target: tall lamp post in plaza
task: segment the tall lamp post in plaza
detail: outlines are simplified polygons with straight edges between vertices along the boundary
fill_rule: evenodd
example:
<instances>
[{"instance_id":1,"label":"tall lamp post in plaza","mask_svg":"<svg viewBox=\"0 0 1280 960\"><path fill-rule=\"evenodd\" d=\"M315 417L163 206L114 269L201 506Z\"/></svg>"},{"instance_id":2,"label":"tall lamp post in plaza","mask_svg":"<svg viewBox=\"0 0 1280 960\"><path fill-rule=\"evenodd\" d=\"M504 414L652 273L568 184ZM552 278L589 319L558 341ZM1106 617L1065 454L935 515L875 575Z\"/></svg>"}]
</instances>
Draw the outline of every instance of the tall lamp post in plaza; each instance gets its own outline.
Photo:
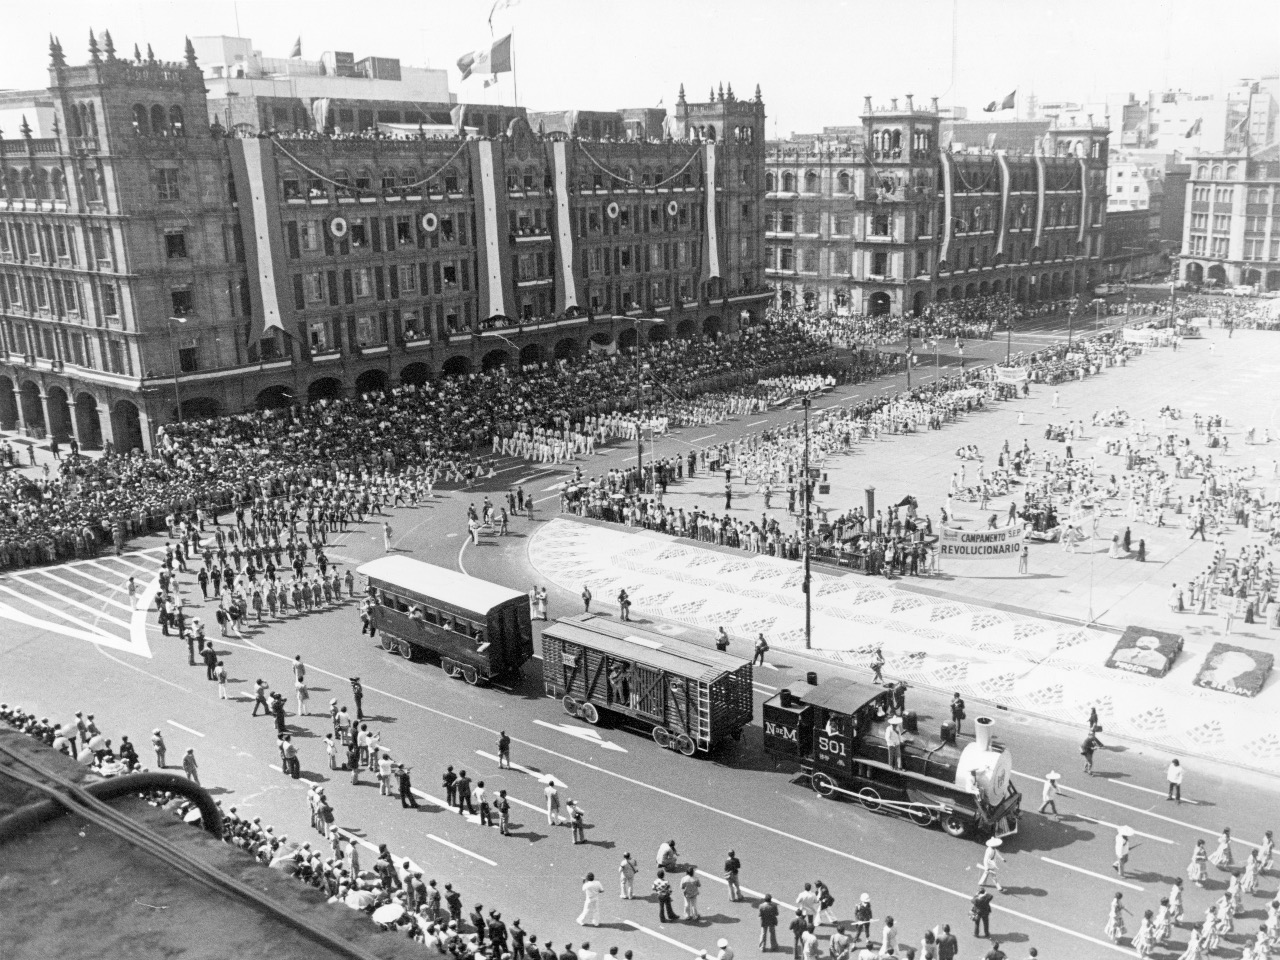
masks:
<instances>
[{"instance_id":1,"label":"tall lamp post in plaza","mask_svg":"<svg viewBox=\"0 0 1280 960\"><path fill-rule=\"evenodd\" d=\"M637 480L641 495L645 493L646 489L643 471L643 373L644 367L640 342L640 329L643 318L636 317L634 321L634 327L636 334L636 380L635 384L636 394ZM664 319L650 318L649 322L656 324L665 323Z\"/></svg>"},{"instance_id":2,"label":"tall lamp post in plaza","mask_svg":"<svg viewBox=\"0 0 1280 960\"><path fill-rule=\"evenodd\" d=\"M170 316L166 326L170 351L174 383L177 419L180 423L184 421L180 388L180 370L174 338L173 323L184 324L188 321L185 316Z\"/></svg>"},{"instance_id":3,"label":"tall lamp post in plaza","mask_svg":"<svg viewBox=\"0 0 1280 960\"><path fill-rule=\"evenodd\" d=\"M802 465L803 521L803 575L802 588L804 595L804 637L806 650L811 648L811 529L811 507L812 487L809 475L809 459L810 449L809 416L811 399L807 394L802 401L803 410L804 442Z\"/></svg>"}]
</instances>

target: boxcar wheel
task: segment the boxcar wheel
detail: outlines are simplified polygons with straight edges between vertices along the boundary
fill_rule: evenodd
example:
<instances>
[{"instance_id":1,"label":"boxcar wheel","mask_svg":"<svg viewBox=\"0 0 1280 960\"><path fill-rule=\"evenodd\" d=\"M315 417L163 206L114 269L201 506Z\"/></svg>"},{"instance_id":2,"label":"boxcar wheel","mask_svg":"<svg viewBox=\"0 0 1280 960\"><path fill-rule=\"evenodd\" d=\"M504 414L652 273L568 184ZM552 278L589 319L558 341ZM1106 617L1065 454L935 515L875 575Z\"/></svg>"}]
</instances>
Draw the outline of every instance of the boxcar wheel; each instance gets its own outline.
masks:
<instances>
[{"instance_id":1,"label":"boxcar wheel","mask_svg":"<svg viewBox=\"0 0 1280 960\"><path fill-rule=\"evenodd\" d=\"M676 739L676 749L683 755L687 757L693 756L696 751L696 744L687 734L679 734Z\"/></svg>"},{"instance_id":2,"label":"boxcar wheel","mask_svg":"<svg viewBox=\"0 0 1280 960\"><path fill-rule=\"evenodd\" d=\"M813 774L811 778L811 784L815 792L820 796L826 798L830 798L834 796L836 786L831 777L823 773L819 772Z\"/></svg>"},{"instance_id":3,"label":"boxcar wheel","mask_svg":"<svg viewBox=\"0 0 1280 960\"><path fill-rule=\"evenodd\" d=\"M398 651L402 658L412 661L414 654L414 647L407 641L402 640L398 642Z\"/></svg>"},{"instance_id":4,"label":"boxcar wheel","mask_svg":"<svg viewBox=\"0 0 1280 960\"><path fill-rule=\"evenodd\" d=\"M672 743L672 737L670 732L665 727L657 726L652 729L652 736L656 744L663 748L669 748Z\"/></svg>"},{"instance_id":5,"label":"boxcar wheel","mask_svg":"<svg viewBox=\"0 0 1280 960\"><path fill-rule=\"evenodd\" d=\"M455 666L454 661L447 657L441 659L441 668L448 676L452 677L454 672Z\"/></svg>"},{"instance_id":6,"label":"boxcar wheel","mask_svg":"<svg viewBox=\"0 0 1280 960\"><path fill-rule=\"evenodd\" d=\"M582 704L580 711L580 715L583 720L592 725L598 724L600 719L598 710L592 703L587 702Z\"/></svg>"},{"instance_id":7,"label":"boxcar wheel","mask_svg":"<svg viewBox=\"0 0 1280 960\"><path fill-rule=\"evenodd\" d=\"M858 800L864 807L873 812L879 810L882 805L880 794L873 788L869 787L865 787L858 791L857 796Z\"/></svg>"},{"instance_id":8,"label":"boxcar wheel","mask_svg":"<svg viewBox=\"0 0 1280 960\"><path fill-rule=\"evenodd\" d=\"M571 696L567 695L562 698L562 705L565 712L571 716L577 716L578 712L578 702Z\"/></svg>"},{"instance_id":9,"label":"boxcar wheel","mask_svg":"<svg viewBox=\"0 0 1280 960\"><path fill-rule=\"evenodd\" d=\"M967 828L966 823L954 814L948 814L943 817L941 821L942 829L949 835L956 838L961 838L966 834Z\"/></svg>"},{"instance_id":10,"label":"boxcar wheel","mask_svg":"<svg viewBox=\"0 0 1280 960\"><path fill-rule=\"evenodd\" d=\"M909 806L907 811L911 820L919 826L923 827L927 827L933 822L934 816L933 812L923 805L918 803L914 803Z\"/></svg>"},{"instance_id":11,"label":"boxcar wheel","mask_svg":"<svg viewBox=\"0 0 1280 960\"><path fill-rule=\"evenodd\" d=\"M381 638L380 643L381 646L384 651L391 651L393 641L384 633Z\"/></svg>"},{"instance_id":12,"label":"boxcar wheel","mask_svg":"<svg viewBox=\"0 0 1280 960\"><path fill-rule=\"evenodd\" d=\"M462 666L461 671L464 680L471 685L476 685L480 679L478 672L474 667L466 666Z\"/></svg>"}]
</instances>

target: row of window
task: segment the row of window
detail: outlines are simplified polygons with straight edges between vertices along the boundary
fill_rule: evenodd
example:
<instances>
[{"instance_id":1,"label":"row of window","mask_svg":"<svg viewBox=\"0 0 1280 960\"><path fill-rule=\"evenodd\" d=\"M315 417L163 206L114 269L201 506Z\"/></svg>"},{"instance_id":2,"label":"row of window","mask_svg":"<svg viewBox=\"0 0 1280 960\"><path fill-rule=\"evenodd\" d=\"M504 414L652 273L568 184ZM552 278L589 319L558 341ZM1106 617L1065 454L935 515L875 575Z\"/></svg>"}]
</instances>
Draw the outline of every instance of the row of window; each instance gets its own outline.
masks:
<instances>
[{"instance_id":1,"label":"row of window","mask_svg":"<svg viewBox=\"0 0 1280 960\"><path fill-rule=\"evenodd\" d=\"M410 615L414 620L430 624L474 640L479 644L483 644L485 637L485 625L437 608L416 599L412 600L396 595L385 589L378 589L379 600L383 607Z\"/></svg>"},{"instance_id":2,"label":"row of window","mask_svg":"<svg viewBox=\"0 0 1280 960\"><path fill-rule=\"evenodd\" d=\"M1033 263L1041 259L1054 260L1081 255L1092 256L1095 239L1090 235L1083 244L1053 240L1045 245L1042 254L1025 240L1010 245L1004 263ZM770 256L776 270L814 274L820 271L819 248L802 248L798 250L790 246L778 246ZM940 270L973 269L995 265L993 246L985 244L964 244L955 246L951 261L940 261L938 265ZM844 275L850 272L854 250L830 250L830 268L833 273ZM877 269L877 265L887 266L891 261L891 251L870 251L873 276L885 276L885 270ZM919 269L925 272L929 270L931 251L909 251L902 251L908 257L906 270L910 272L910 254L917 253L916 262Z\"/></svg>"},{"instance_id":3,"label":"row of window","mask_svg":"<svg viewBox=\"0 0 1280 960\"><path fill-rule=\"evenodd\" d=\"M1230 258L1230 237L1209 237L1194 234L1188 237L1187 254L1191 256L1205 256L1221 259ZM1242 259L1252 261L1280 261L1280 238L1271 239L1257 238L1245 238L1243 242Z\"/></svg>"},{"instance_id":4,"label":"row of window","mask_svg":"<svg viewBox=\"0 0 1280 960\"><path fill-rule=\"evenodd\" d=\"M43 167L24 167L20 168L8 167L0 179L0 198L35 200L52 200L63 201L67 200L67 194L65 174L60 167L47 168Z\"/></svg>"},{"instance_id":5,"label":"row of window","mask_svg":"<svg viewBox=\"0 0 1280 960\"><path fill-rule=\"evenodd\" d=\"M0 305L6 312L49 315L62 319L76 320L88 315L87 304L80 282L73 279L43 276L22 276L0 272ZM114 285L107 283L89 289L98 289L100 316L113 318L119 316L118 301Z\"/></svg>"},{"instance_id":6,"label":"row of window","mask_svg":"<svg viewBox=\"0 0 1280 960\"><path fill-rule=\"evenodd\" d=\"M148 109L144 104L134 104L132 108L132 125L135 135L143 137L185 137L185 128L182 108L175 104L166 108L160 105L153 105Z\"/></svg>"},{"instance_id":7,"label":"row of window","mask_svg":"<svg viewBox=\"0 0 1280 960\"><path fill-rule=\"evenodd\" d=\"M1230 205L1233 201L1234 189L1230 187L1219 187L1197 186L1192 188L1192 202L1208 202L1211 198L1215 205Z\"/></svg>"},{"instance_id":8,"label":"row of window","mask_svg":"<svg viewBox=\"0 0 1280 960\"><path fill-rule=\"evenodd\" d=\"M131 351L123 338L99 333L95 336L83 331L51 327L4 318L0 325L0 345L6 353L59 361L90 369L96 369L127 376L134 376L134 359Z\"/></svg>"}]
</instances>

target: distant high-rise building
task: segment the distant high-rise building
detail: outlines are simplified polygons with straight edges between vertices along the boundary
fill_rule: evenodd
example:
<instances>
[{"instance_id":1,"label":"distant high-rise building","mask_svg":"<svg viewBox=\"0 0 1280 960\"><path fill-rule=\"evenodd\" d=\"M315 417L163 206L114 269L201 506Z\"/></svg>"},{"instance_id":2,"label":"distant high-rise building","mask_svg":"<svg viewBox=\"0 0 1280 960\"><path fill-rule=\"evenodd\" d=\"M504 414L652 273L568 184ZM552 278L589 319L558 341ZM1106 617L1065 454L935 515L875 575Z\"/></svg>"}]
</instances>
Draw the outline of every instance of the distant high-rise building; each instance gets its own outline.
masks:
<instances>
[{"instance_id":1,"label":"distant high-rise building","mask_svg":"<svg viewBox=\"0 0 1280 960\"><path fill-rule=\"evenodd\" d=\"M1224 286L1248 285L1266 291L1280 291L1280 145L1272 145L1250 157L1222 152L1210 153L1190 157L1191 172L1187 185L1180 268L1182 278L1194 283L1212 282Z\"/></svg>"}]
</instances>

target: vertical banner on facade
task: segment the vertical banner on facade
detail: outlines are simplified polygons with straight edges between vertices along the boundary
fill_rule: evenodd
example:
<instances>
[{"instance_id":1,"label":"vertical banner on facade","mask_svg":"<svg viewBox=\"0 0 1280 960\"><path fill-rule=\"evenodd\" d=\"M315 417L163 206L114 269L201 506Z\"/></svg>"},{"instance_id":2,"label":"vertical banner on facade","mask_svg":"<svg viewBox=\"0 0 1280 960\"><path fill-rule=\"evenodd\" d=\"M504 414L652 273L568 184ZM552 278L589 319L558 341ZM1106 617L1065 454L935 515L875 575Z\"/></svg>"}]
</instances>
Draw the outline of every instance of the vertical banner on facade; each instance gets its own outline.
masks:
<instances>
[{"instance_id":1,"label":"vertical banner on facade","mask_svg":"<svg viewBox=\"0 0 1280 960\"><path fill-rule=\"evenodd\" d=\"M939 257L940 261L949 261L949 250L952 240L953 216L953 172L949 152L943 151L940 155L942 163L942 175L944 195L944 222L942 226L942 242Z\"/></svg>"},{"instance_id":2,"label":"vertical banner on facade","mask_svg":"<svg viewBox=\"0 0 1280 960\"><path fill-rule=\"evenodd\" d=\"M1039 248L1042 244L1042 239L1046 198L1046 177L1045 158L1041 153L1034 156L1036 173L1037 202L1035 230L1033 246Z\"/></svg>"},{"instance_id":3,"label":"vertical banner on facade","mask_svg":"<svg viewBox=\"0 0 1280 960\"><path fill-rule=\"evenodd\" d=\"M495 316L515 316L515 305L511 304L512 312L508 312L503 279L503 248L499 233L498 189L495 180L495 166L492 141L480 140L476 142L478 151L480 191L482 203L482 214L481 221L484 239L481 261L482 265L481 275L477 278L480 285L482 320Z\"/></svg>"},{"instance_id":4,"label":"vertical banner on facade","mask_svg":"<svg viewBox=\"0 0 1280 960\"><path fill-rule=\"evenodd\" d=\"M996 246L996 253L1000 255L1004 253L1006 237L1007 236L1011 191L1011 177L1006 155L1000 152L997 156L1000 171L1001 183L1001 208L999 230Z\"/></svg>"},{"instance_id":5,"label":"vertical banner on facade","mask_svg":"<svg viewBox=\"0 0 1280 960\"><path fill-rule=\"evenodd\" d=\"M716 220L716 145L713 141L704 145L705 163L705 187L706 207L705 211L706 235L706 250L703 280L721 277L718 235L718 228Z\"/></svg>"},{"instance_id":6,"label":"vertical banner on facade","mask_svg":"<svg viewBox=\"0 0 1280 960\"><path fill-rule=\"evenodd\" d=\"M556 313L561 314L570 308L578 306L574 273L574 252L572 222L567 184L567 143L561 139L552 142L553 185L555 200L555 215L559 261L559 282L556 286Z\"/></svg>"},{"instance_id":7,"label":"vertical banner on facade","mask_svg":"<svg viewBox=\"0 0 1280 960\"><path fill-rule=\"evenodd\" d=\"M255 138L231 140L232 175L236 182L238 197L248 196L251 222L243 232L247 261L255 266L256 282L250 284L256 335L259 339L270 330L283 330L276 276L272 251L283 246L278 219L269 212L278 209L274 157L270 158L272 169L269 176L263 168L268 159L263 152L263 140Z\"/></svg>"},{"instance_id":8,"label":"vertical banner on facade","mask_svg":"<svg viewBox=\"0 0 1280 960\"><path fill-rule=\"evenodd\" d=\"M1079 158L1081 185L1081 200L1079 226L1077 242L1081 244L1084 240L1086 227L1089 218L1088 189L1088 165L1085 158Z\"/></svg>"}]
</instances>

